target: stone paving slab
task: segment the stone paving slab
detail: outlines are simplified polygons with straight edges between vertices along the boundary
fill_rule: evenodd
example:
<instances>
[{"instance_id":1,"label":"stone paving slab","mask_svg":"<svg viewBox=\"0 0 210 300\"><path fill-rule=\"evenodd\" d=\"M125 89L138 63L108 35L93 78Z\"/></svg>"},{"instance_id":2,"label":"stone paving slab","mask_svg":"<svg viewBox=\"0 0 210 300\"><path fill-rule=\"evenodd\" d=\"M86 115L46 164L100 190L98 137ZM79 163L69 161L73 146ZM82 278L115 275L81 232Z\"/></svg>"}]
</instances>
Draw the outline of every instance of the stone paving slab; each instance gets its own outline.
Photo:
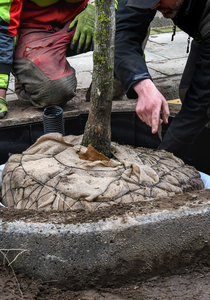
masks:
<instances>
[{"instance_id":1,"label":"stone paving slab","mask_svg":"<svg viewBox=\"0 0 210 300\"><path fill-rule=\"evenodd\" d=\"M178 31L175 36L173 41L171 41L172 33L173 32L158 34L154 34L150 35L149 40L146 47L146 53L153 53L160 56L170 59L179 58L183 58L183 57L187 58L188 55L186 51L187 49L187 43L188 35L182 31Z\"/></svg>"},{"instance_id":2,"label":"stone paving slab","mask_svg":"<svg viewBox=\"0 0 210 300\"><path fill-rule=\"evenodd\" d=\"M76 71L77 83L77 87L78 89L87 88L89 87L92 81L93 60L93 52L91 51L89 52L84 54L80 54L80 55L67 58L67 59L70 64Z\"/></svg>"},{"instance_id":3,"label":"stone paving slab","mask_svg":"<svg viewBox=\"0 0 210 300\"><path fill-rule=\"evenodd\" d=\"M152 62L153 63L149 63L146 65L150 68L149 69L162 74L166 76L164 77L168 77L176 75L181 75L185 65L185 61L180 59L173 59L173 61L171 60L167 60L161 64L159 61L157 64ZM157 78L156 76L155 80Z\"/></svg>"},{"instance_id":4,"label":"stone paving slab","mask_svg":"<svg viewBox=\"0 0 210 300\"><path fill-rule=\"evenodd\" d=\"M187 44L187 35L183 32L177 32L175 39L172 43L171 38L171 33L166 33L158 35L151 35L145 51L147 64L149 71L152 70L158 72L167 76L177 75L181 75L183 72L188 55L186 52ZM157 76L153 76L154 79L159 78L158 74Z\"/></svg>"}]
</instances>

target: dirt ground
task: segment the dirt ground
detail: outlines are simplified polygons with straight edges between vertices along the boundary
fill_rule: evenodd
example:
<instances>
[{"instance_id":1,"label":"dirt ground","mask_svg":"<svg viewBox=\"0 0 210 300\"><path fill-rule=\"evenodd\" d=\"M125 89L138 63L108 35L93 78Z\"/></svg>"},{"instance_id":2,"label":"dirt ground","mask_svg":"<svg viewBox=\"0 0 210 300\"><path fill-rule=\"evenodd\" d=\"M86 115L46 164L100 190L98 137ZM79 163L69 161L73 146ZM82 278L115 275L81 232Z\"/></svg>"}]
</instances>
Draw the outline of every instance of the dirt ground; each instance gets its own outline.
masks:
<instances>
[{"instance_id":1,"label":"dirt ground","mask_svg":"<svg viewBox=\"0 0 210 300\"><path fill-rule=\"evenodd\" d=\"M65 290L54 287L52 282L50 283L33 280L21 274L15 274L11 268L0 263L0 299L3 300L60 300L121 300L129 299L138 300L189 300L205 300L210 299L210 266L199 266L189 269L185 269L181 274L164 277L155 277L143 282L137 282L133 285L125 286L116 289L106 288L107 289L96 288L91 290L75 291Z\"/></svg>"},{"instance_id":2,"label":"dirt ground","mask_svg":"<svg viewBox=\"0 0 210 300\"><path fill-rule=\"evenodd\" d=\"M131 203L119 203L114 205L114 206L98 208L96 211L86 211L85 209L81 209L73 211L66 211L62 212L50 211L19 209L6 208L0 207L0 219L4 222L8 222L19 221L23 220L25 222L46 222L60 224L71 224L96 222L100 220L117 216L117 217L121 217L126 214L127 215L134 216L138 214L145 214L163 211L164 209L169 211L178 209L182 207L192 208L204 205L209 203L210 195L210 188L205 190L187 192L182 194L178 194L170 197L166 197L154 199L150 201L140 201L135 203L135 206ZM0 202L1 200L1 193L0 195Z\"/></svg>"},{"instance_id":3,"label":"dirt ground","mask_svg":"<svg viewBox=\"0 0 210 300\"><path fill-rule=\"evenodd\" d=\"M53 282L43 282L40 280L34 280L29 278L23 274L17 274L12 267L6 264L0 263L0 300L80 300L123 300L127 299L140 300L199 300L197 299L205 300L210 299L210 264L206 265L199 264L177 271L176 275L158 276L130 285L123 286L119 288L97 288L85 290L73 291L56 288ZM61 222L70 223L84 222L90 218L89 212L77 211L77 217L73 218L70 212L59 213L31 211L9 210L5 208L0 208L0 218L4 221L19 220L23 218L26 222L31 220L36 221L47 221L55 219L57 223ZM177 209L184 204L189 203L191 208L194 204L194 200L198 204L198 198L201 205L210 198L210 190L203 190L177 195L172 198L160 199L150 203L150 210L153 211L161 209ZM125 205L127 206L117 205L115 210L111 209L98 211L95 214L91 213L91 217L92 221L105 218L114 214L120 215L128 211L132 212L133 206ZM144 213L149 209L139 204L136 207L135 212Z\"/></svg>"}]
</instances>

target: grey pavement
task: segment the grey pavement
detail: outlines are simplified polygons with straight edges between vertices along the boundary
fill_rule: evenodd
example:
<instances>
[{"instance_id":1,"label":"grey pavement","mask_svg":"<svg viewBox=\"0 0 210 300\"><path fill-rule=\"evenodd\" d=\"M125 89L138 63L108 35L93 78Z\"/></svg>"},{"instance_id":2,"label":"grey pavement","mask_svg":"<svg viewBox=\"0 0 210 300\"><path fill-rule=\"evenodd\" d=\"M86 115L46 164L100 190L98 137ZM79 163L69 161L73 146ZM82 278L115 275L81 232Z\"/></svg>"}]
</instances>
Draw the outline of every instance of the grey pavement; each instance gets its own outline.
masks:
<instances>
[{"instance_id":1,"label":"grey pavement","mask_svg":"<svg viewBox=\"0 0 210 300\"><path fill-rule=\"evenodd\" d=\"M178 86L187 58L188 54L186 53L187 45L187 40L188 36L184 32L180 31L175 34L174 41L171 41L172 32L168 33L154 34L150 35L145 51L147 65L150 73L161 92L164 94L164 89L166 92L166 96L167 100L178 97ZM89 53L81 54L76 56L68 57L69 63L75 68L77 77L78 85L78 89L88 88L90 84L92 79L93 61L93 52L87 52ZM7 94L7 100L12 100L17 99L14 90L15 90L14 83L14 77L15 76L11 75L9 86Z\"/></svg>"},{"instance_id":2,"label":"grey pavement","mask_svg":"<svg viewBox=\"0 0 210 300\"><path fill-rule=\"evenodd\" d=\"M188 40L188 35L182 31L178 31L175 36L173 41L171 41L172 33L168 33L156 34L150 35L145 51L147 65L154 82L157 87L167 100L171 100L179 98L179 85L181 78L188 56L187 50Z\"/></svg>"},{"instance_id":3,"label":"grey pavement","mask_svg":"<svg viewBox=\"0 0 210 300\"><path fill-rule=\"evenodd\" d=\"M186 52L187 48L187 41L188 35L181 31L180 31L175 34L174 41L171 40L172 33L154 34L149 36L149 40L147 44L145 52L147 65L151 74L154 79L159 78L161 76L165 77L170 76L177 75L181 75L183 71L188 55Z\"/></svg>"},{"instance_id":4,"label":"grey pavement","mask_svg":"<svg viewBox=\"0 0 210 300\"><path fill-rule=\"evenodd\" d=\"M171 41L172 32L169 33L155 34L150 35L145 51L147 65L150 73L155 83L161 92L163 93L167 100L178 98L178 90L179 82L181 78L188 55L187 50L187 43L188 35L182 31L178 31L175 36L173 41ZM77 76L78 82L78 89L83 88L88 88L90 84L92 76L93 64L92 56L92 52L88 52L88 53L68 58L69 63L75 68Z\"/></svg>"}]
</instances>

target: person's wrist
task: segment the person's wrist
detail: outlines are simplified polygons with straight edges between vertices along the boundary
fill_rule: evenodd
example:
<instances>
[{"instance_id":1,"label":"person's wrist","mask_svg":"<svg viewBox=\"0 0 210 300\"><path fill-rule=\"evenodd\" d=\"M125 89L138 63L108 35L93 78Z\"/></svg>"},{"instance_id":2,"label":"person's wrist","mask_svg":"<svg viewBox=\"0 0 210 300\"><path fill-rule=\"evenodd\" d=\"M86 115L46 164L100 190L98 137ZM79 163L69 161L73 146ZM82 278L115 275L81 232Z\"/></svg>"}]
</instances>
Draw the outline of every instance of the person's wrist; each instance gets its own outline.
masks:
<instances>
[{"instance_id":1,"label":"person's wrist","mask_svg":"<svg viewBox=\"0 0 210 300\"><path fill-rule=\"evenodd\" d=\"M133 83L133 88L134 90L137 94L142 91L142 90L147 89L153 84L152 80L148 78L144 78L146 79L143 79L139 81L134 84Z\"/></svg>"}]
</instances>

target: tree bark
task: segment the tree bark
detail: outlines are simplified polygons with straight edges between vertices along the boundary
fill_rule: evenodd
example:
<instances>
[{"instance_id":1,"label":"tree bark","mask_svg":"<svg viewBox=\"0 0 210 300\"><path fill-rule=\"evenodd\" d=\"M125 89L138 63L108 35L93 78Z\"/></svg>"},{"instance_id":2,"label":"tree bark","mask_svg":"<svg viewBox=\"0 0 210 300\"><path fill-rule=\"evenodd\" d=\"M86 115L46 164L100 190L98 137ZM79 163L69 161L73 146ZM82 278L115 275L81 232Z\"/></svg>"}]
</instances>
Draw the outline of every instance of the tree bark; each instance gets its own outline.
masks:
<instances>
[{"instance_id":1,"label":"tree bark","mask_svg":"<svg viewBox=\"0 0 210 300\"><path fill-rule=\"evenodd\" d=\"M114 58L114 44L115 22L115 0L95 0L95 19L96 21L95 28L93 62L93 67L92 84L90 102L90 109L87 123L86 124L82 145L87 146L91 144L97 151L102 153L108 157L111 157L111 115L113 91Z\"/></svg>"}]
</instances>

